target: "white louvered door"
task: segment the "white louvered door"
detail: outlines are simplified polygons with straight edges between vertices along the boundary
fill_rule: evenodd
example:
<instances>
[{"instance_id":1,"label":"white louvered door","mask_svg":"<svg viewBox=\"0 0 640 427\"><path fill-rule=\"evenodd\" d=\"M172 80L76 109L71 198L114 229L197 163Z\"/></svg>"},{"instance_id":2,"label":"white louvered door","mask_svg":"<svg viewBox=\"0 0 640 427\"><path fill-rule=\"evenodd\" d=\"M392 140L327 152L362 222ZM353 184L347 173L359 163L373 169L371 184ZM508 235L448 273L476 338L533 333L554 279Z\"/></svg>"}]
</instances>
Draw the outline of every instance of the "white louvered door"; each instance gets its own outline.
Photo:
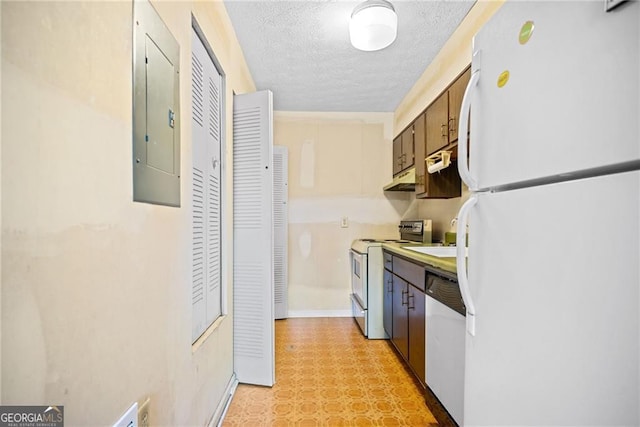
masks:
<instances>
[{"instance_id":1,"label":"white louvered door","mask_svg":"<svg viewBox=\"0 0 640 427\"><path fill-rule=\"evenodd\" d=\"M274 287L275 319L283 319L288 317L288 299L287 294L288 288L287 284L288 280L288 250L288 148L284 146L273 146L273 167L274 183L273 187L274 241Z\"/></svg>"},{"instance_id":2,"label":"white louvered door","mask_svg":"<svg viewBox=\"0 0 640 427\"><path fill-rule=\"evenodd\" d=\"M193 261L192 298L192 341L196 340L221 314L221 197L221 147L220 116L221 104L220 99L221 77L196 32L192 30L192 159L193 163L192 200L192 229L193 236L192 257Z\"/></svg>"},{"instance_id":3,"label":"white louvered door","mask_svg":"<svg viewBox=\"0 0 640 427\"><path fill-rule=\"evenodd\" d=\"M272 190L273 186L272 149L273 144L272 127L272 95L269 90L234 96L233 116L233 177L234 257L233 266L234 288L234 367L239 382L269 386L274 385L275 377L274 322L273 220Z\"/></svg>"}]
</instances>

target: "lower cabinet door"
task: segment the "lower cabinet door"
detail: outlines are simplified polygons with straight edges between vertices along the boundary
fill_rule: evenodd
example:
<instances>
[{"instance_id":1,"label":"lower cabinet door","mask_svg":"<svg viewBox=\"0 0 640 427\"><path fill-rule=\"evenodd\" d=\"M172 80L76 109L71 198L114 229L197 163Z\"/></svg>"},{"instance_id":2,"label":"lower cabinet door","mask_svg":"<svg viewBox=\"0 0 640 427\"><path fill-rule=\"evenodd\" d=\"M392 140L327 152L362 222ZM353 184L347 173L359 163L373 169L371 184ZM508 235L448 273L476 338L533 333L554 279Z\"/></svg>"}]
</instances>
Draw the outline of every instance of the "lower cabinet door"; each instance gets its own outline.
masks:
<instances>
[{"instance_id":1,"label":"lower cabinet door","mask_svg":"<svg viewBox=\"0 0 640 427\"><path fill-rule=\"evenodd\" d=\"M421 383L426 385L425 366L425 297L424 293L412 286L408 286L408 305L409 351L408 361Z\"/></svg>"},{"instance_id":2,"label":"lower cabinet door","mask_svg":"<svg viewBox=\"0 0 640 427\"><path fill-rule=\"evenodd\" d=\"M384 283L383 284L383 327L388 336L391 338L393 337L393 331L392 327L393 323L393 275L390 271L385 269L383 279Z\"/></svg>"},{"instance_id":3,"label":"lower cabinet door","mask_svg":"<svg viewBox=\"0 0 640 427\"><path fill-rule=\"evenodd\" d=\"M406 360L408 360L408 347L409 343L408 330L407 304L408 296L408 283L402 279L394 275L393 276L393 287L392 328L393 332L392 337L392 341L396 347Z\"/></svg>"}]
</instances>

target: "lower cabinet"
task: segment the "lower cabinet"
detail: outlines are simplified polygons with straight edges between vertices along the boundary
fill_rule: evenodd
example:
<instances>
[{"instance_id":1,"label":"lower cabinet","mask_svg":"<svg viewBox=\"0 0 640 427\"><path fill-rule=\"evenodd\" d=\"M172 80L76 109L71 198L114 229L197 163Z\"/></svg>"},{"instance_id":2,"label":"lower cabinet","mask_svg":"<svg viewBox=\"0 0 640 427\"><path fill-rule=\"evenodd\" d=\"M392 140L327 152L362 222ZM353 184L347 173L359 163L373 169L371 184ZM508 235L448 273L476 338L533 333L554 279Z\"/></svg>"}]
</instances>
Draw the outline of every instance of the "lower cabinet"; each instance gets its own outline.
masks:
<instances>
[{"instance_id":1,"label":"lower cabinet","mask_svg":"<svg viewBox=\"0 0 640 427\"><path fill-rule=\"evenodd\" d=\"M407 310L408 314L409 348L408 360L415 373L418 377L422 384L426 384L425 367L425 313L425 294L421 291L417 289L412 285L408 285L408 301Z\"/></svg>"},{"instance_id":2,"label":"lower cabinet","mask_svg":"<svg viewBox=\"0 0 640 427\"><path fill-rule=\"evenodd\" d=\"M392 263L385 265L384 275L383 322L385 329L393 344L411 368L421 384L426 385L425 356L425 297L424 290L426 277L424 267L401 258L392 255ZM385 257L390 255L386 252Z\"/></svg>"},{"instance_id":3,"label":"lower cabinet","mask_svg":"<svg viewBox=\"0 0 640 427\"><path fill-rule=\"evenodd\" d=\"M383 289L384 294L383 297L383 327L388 336L391 337L393 336L392 322L393 304L393 275L390 270L384 269L383 282L384 280Z\"/></svg>"},{"instance_id":4,"label":"lower cabinet","mask_svg":"<svg viewBox=\"0 0 640 427\"><path fill-rule=\"evenodd\" d=\"M390 335L392 342L405 359L408 360L409 348L409 337L407 305L408 285L406 281L394 275L393 278L393 296L392 319L392 335Z\"/></svg>"}]
</instances>

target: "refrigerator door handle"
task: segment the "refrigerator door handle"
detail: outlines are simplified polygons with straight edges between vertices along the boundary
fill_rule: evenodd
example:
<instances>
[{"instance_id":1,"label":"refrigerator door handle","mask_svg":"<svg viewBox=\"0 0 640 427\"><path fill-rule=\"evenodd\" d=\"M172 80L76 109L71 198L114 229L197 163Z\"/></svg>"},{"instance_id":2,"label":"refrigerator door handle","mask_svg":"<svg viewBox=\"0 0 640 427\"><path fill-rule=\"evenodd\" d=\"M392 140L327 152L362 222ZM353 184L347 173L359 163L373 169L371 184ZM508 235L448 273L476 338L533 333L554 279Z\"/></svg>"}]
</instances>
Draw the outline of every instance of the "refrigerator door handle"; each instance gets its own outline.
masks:
<instances>
[{"instance_id":1,"label":"refrigerator door handle","mask_svg":"<svg viewBox=\"0 0 640 427\"><path fill-rule=\"evenodd\" d=\"M469 116L472 97L480 76L480 71L479 64L481 51L476 51L473 56L473 61L472 74L469 82L465 90L463 97L459 119L458 140L458 170L461 178L465 184L469 187L470 191L477 191L477 183L475 179L470 173L468 163L468 138Z\"/></svg>"},{"instance_id":2,"label":"refrigerator door handle","mask_svg":"<svg viewBox=\"0 0 640 427\"><path fill-rule=\"evenodd\" d=\"M466 239L469 210L477 203L477 195L472 195L462 206L459 211L457 216L456 245L456 262L458 282L460 290L466 309L466 323L467 331L470 335L475 336L475 307L471 296L466 265Z\"/></svg>"}]
</instances>

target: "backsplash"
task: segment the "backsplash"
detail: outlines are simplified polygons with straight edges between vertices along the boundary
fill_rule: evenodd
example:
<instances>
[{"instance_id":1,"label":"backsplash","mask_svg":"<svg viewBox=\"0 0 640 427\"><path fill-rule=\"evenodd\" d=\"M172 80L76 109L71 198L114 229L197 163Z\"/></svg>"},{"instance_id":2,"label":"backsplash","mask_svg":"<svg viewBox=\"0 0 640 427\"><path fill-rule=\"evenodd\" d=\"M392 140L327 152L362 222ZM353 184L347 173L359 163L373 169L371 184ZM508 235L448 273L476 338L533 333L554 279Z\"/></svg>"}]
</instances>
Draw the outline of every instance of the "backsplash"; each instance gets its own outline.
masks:
<instances>
[{"instance_id":1,"label":"backsplash","mask_svg":"<svg viewBox=\"0 0 640 427\"><path fill-rule=\"evenodd\" d=\"M469 195L468 189L463 183L461 197L450 199L414 199L402 219L432 219L432 236L433 242L444 242L444 233L451 230L451 220L456 217L460 208Z\"/></svg>"}]
</instances>

